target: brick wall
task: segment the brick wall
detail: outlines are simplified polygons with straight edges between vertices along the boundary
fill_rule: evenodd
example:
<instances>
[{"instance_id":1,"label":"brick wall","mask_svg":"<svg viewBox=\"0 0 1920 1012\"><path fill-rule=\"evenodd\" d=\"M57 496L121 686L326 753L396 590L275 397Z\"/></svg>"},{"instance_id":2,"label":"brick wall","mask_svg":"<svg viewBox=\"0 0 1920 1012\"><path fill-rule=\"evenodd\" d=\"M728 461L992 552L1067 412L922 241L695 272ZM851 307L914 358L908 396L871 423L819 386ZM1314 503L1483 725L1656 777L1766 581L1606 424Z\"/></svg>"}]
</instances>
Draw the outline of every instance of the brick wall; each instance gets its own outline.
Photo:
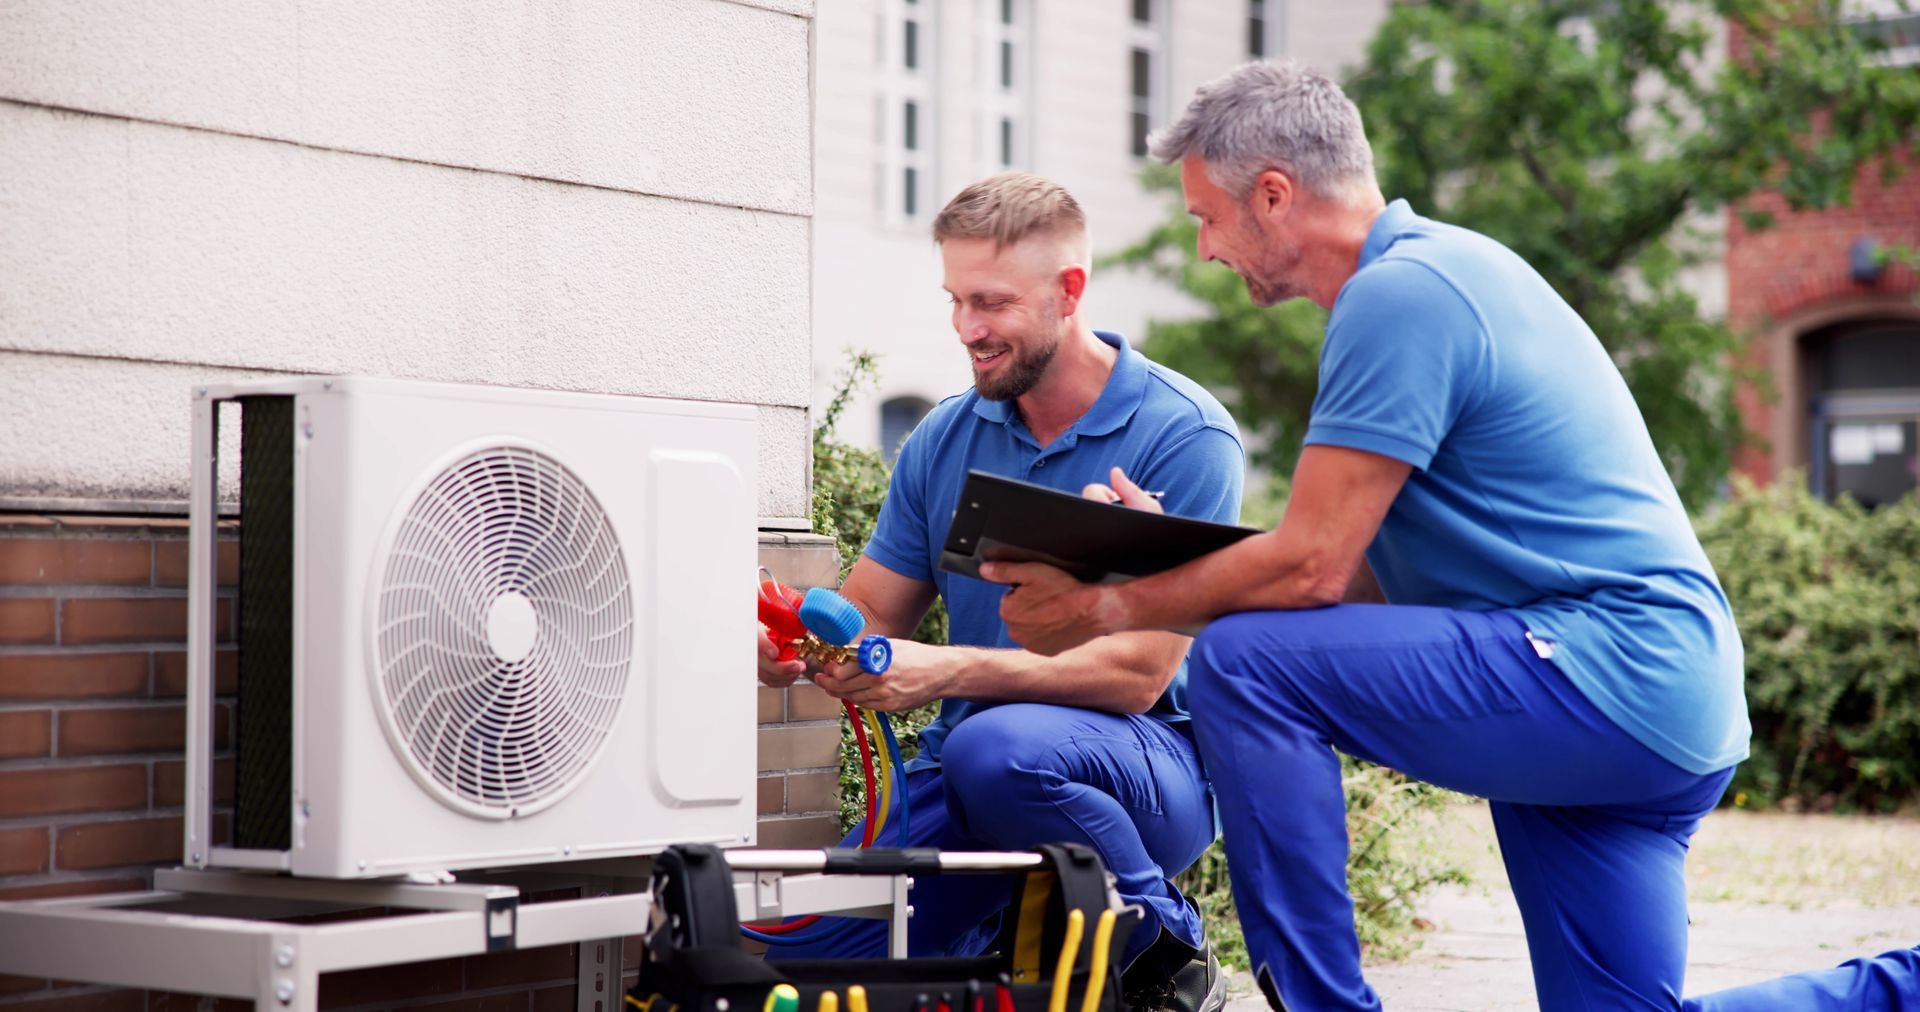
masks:
<instances>
[{"instance_id":1,"label":"brick wall","mask_svg":"<svg viewBox=\"0 0 1920 1012\"><path fill-rule=\"evenodd\" d=\"M146 889L154 867L180 863L183 810L187 528L184 520L0 514L0 900ZM759 688L759 843L776 847L824 846L836 840L838 704L816 687L802 683L786 690ZM559 947L325 975L320 1002L327 1008L467 1008L513 1010L573 1008L577 947ZM215 834L224 840L230 816L233 769L230 739L236 654L231 646L238 571L237 528L226 524L219 562ZM0 1007L9 1012L62 1009L175 1009L199 1007L197 998L0 975ZM830 583L838 574L833 545L822 537L764 534L759 560L783 580L802 586ZM630 940L624 965L635 966L638 952Z\"/></svg>"},{"instance_id":2,"label":"brick wall","mask_svg":"<svg viewBox=\"0 0 1920 1012\"><path fill-rule=\"evenodd\" d=\"M1772 375L1776 397L1768 399L1750 385L1741 391L1740 403L1748 428L1764 442L1741 452L1738 469L1761 482L1770 481L1783 467L1803 463L1804 448L1788 445L1800 436L1805 414L1804 395L1797 376L1781 374L1798 368L1793 346L1798 337L1795 320L1831 321L1824 310L1859 305L1864 314L1877 305L1908 299L1920 286L1911 269L1892 266L1873 282L1856 282L1849 273L1849 251L1856 239L1866 235L1882 245L1899 244L1920 248L1920 166L1902 157L1902 173L1891 184L1882 180L1883 165L1877 162L1860 169L1850 207L1794 213L1777 194L1765 194L1747 201L1743 209L1772 213L1776 224L1758 232L1745 228L1738 210L1729 212L1726 253L1729 324L1749 340L1745 364Z\"/></svg>"}]
</instances>

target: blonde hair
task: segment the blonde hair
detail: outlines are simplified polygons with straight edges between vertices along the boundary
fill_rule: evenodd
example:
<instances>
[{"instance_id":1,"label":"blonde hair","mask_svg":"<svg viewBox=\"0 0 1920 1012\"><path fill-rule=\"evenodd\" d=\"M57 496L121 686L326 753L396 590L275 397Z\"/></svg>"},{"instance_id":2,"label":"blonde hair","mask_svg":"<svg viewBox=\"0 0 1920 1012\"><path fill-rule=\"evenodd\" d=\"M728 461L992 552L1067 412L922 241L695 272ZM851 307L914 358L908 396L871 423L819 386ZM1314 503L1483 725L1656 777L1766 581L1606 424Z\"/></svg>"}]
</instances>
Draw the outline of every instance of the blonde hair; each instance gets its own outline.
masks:
<instances>
[{"instance_id":1,"label":"blonde hair","mask_svg":"<svg viewBox=\"0 0 1920 1012\"><path fill-rule=\"evenodd\" d=\"M1028 172L1005 172L974 183L957 194L934 219L932 227L934 241L940 245L951 239L991 239L997 251L1035 235L1064 235L1082 239L1086 232L1086 218L1077 201L1061 185Z\"/></svg>"}]
</instances>

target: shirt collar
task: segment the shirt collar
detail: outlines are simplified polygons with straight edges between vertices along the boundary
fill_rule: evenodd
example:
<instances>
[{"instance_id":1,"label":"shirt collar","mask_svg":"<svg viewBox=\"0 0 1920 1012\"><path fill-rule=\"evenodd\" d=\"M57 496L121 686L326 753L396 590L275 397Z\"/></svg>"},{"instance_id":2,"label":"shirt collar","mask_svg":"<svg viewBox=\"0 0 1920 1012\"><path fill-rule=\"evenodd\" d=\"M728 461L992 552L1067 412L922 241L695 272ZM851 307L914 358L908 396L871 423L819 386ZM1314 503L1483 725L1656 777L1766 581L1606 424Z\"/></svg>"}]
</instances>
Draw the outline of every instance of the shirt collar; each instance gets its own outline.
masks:
<instances>
[{"instance_id":1,"label":"shirt collar","mask_svg":"<svg viewBox=\"0 0 1920 1012\"><path fill-rule=\"evenodd\" d=\"M1370 229L1357 262L1356 270L1363 269L1385 252L1395 240L1417 217L1405 199L1397 199L1385 207L1376 218Z\"/></svg>"},{"instance_id":2,"label":"shirt collar","mask_svg":"<svg viewBox=\"0 0 1920 1012\"><path fill-rule=\"evenodd\" d=\"M1131 350L1125 338L1114 332L1094 330L1096 337L1117 350L1117 359L1097 401L1067 430L1069 434L1093 436L1114 432L1129 420L1144 397L1147 378L1146 358ZM975 395L974 414L986 420L1004 424L1017 418L1012 400L994 401Z\"/></svg>"}]
</instances>

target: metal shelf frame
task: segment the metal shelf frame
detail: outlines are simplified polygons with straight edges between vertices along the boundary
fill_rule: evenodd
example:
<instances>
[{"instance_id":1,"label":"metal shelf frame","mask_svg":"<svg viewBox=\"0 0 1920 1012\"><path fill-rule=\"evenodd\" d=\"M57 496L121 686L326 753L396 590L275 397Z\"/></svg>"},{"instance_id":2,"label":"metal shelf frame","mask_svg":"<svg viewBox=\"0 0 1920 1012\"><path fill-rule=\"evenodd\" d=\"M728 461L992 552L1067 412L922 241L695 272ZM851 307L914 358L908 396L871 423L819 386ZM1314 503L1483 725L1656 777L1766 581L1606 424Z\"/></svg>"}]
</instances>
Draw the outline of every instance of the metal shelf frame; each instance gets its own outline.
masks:
<instances>
[{"instance_id":1,"label":"metal shelf frame","mask_svg":"<svg viewBox=\"0 0 1920 1012\"><path fill-rule=\"evenodd\" d=\"M622 941L648 932L654 899L648 889L653 860L640 856L471 873L463 881L319 880L243 871L196 868L157 869L152 891L19 902L0 902L0 972L254 1000L258 1009L312 1012L318 1008L319 978L323 973L579 942L576 1008L582 1012L612 1012L620 1006ZM822 873L825 851L735 851L727 855L734 871L736 905L743 919L757 921L813 912L887 919L890 954L905 956L911 880L907 875L862 876ZM304 924L286 918L374 907L391 908L386 916ZM1029 866L1035 855L966 855L1004 870ZM580 898L522 903L530 892L579 886Z\"/></svg>"}]
</instances>

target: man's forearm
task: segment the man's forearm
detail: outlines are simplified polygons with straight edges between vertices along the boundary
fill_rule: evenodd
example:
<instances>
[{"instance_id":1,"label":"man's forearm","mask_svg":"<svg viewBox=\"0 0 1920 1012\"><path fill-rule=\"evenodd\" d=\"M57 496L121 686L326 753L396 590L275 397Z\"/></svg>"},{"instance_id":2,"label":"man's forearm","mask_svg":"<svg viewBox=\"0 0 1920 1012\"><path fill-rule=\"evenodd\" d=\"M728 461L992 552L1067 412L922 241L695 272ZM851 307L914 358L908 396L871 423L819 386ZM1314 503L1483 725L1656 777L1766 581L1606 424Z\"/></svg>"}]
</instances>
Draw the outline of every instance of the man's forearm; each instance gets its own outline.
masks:
<instances>
[{"instance_id":1,"label":"man's forearm","mask_svg":"<svg viewBox=\"0 0 1920 1012\"><path fill-rule=\"evenodd\" d=\"M1109 588L1103 605L1114 612L1100 617L1104 624L1120 629L1156 629L1193 632L1222 615L1250 611L1313 608L1340 603L1351 578L1350 566L1342 566L1325 555L1290 544L1282 530L1248 538L1181 567Z\"/></svg>"},{"instance_id":2,"label":"man's forearm","mask_svg":"<svg viewBox=\"0 0 1920 1012\"><path fill-rule=\"evenodd\" d=\"M1104 638L1049 658L1023 650L951 646L943 648L958 657L956 677L948 696L995 702L1037 702L1081 707L1117 713L1140 713L1149 710L1165 690L1185 649L1187 638L1160 633L1138 633Z\"/></svg>"}]
</instances>

